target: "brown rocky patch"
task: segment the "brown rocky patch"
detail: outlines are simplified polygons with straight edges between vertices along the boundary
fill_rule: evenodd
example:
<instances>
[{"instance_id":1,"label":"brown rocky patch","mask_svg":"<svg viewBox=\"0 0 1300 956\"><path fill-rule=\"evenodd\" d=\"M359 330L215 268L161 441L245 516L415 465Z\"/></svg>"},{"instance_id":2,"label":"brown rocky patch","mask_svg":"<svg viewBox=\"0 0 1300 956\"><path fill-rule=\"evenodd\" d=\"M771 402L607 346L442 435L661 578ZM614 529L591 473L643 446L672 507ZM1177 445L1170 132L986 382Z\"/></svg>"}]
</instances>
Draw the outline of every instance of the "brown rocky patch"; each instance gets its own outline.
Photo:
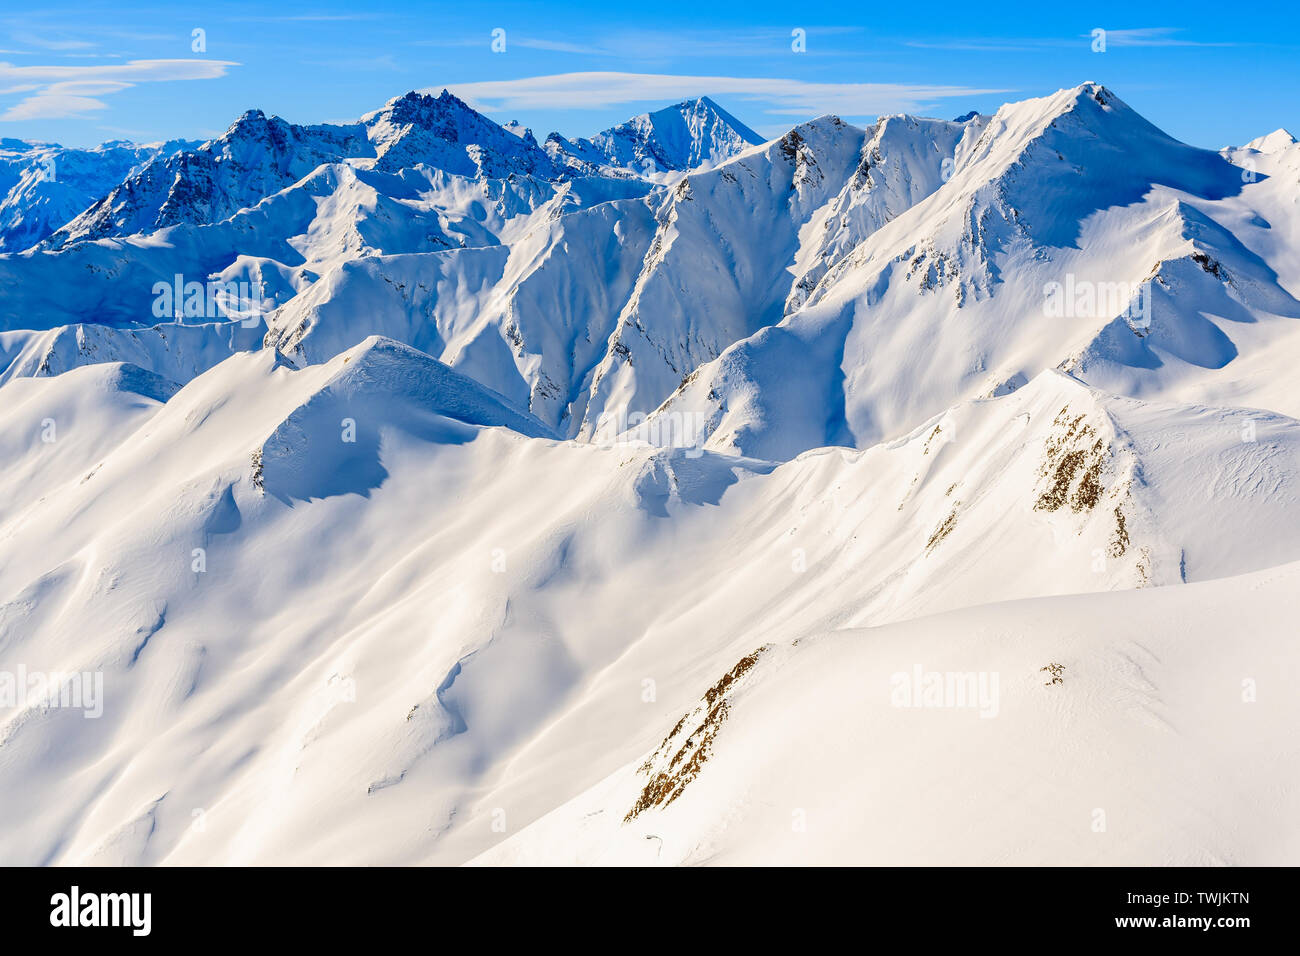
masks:
<instances>
[{"instance_id":1,"label":"brown rocky patch","mask_svg":"<svg viewBox=\"0 0 1300 956\"><path fill-rule=\"evenodd\" d=\"M729 712L728 699L744 676L752 669L768 646L764 645L742 659L715 684L707 690L700 705L682 717L657 748L637 771L649 779L640 795L623 822L629 822L647 810L671 804L699 774L710 756L715 739Z\"/></svg>"}]
</instances>

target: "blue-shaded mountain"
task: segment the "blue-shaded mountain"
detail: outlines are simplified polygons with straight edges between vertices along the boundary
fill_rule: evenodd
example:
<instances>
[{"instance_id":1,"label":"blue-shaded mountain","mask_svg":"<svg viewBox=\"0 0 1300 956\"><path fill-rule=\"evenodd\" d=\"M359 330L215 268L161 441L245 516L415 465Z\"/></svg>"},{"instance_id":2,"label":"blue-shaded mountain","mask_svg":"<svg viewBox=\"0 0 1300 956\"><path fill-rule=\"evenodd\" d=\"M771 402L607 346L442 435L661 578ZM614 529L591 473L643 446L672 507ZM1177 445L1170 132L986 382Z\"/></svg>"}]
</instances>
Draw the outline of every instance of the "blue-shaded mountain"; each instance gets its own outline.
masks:
<instances>
[{"instance_id":1,"label":"blue-shaded mountain","mask_svg":"<svg viewBox=\"0 0 1300 956\"><path fill-rule=\"evenodd\" d=\"M637 117L588 139L570 141L553 133L542 148L529 131L493 122L445 89L438 96L411 91L351 124L297 125L253 109L242 115L218 138L133 169L116 187L106 187L97 194L103 196L48 237L44 248L58 249L74 242L147 233L173 225L217 223L304 179L322 165L342 162L388 174L420 166L478 180L525 176L555 182L583 177L632 178L717 164L762 141L754 132L705 97Z\"/></svg>"},{"instance_id":2,"label":"blue-shaded mountain","mask_svg":"<svg viewBox=\"0 0 1300 956\"><path fill-rule=\"evenodd\" d=\"M706 96L681 102L657 111L640 115L594 136L570 141L556 133L547 138L545 148L557 165L587 175L609 165L645 175L714 166L765 140Z\"/></svg>"}]
</instances>

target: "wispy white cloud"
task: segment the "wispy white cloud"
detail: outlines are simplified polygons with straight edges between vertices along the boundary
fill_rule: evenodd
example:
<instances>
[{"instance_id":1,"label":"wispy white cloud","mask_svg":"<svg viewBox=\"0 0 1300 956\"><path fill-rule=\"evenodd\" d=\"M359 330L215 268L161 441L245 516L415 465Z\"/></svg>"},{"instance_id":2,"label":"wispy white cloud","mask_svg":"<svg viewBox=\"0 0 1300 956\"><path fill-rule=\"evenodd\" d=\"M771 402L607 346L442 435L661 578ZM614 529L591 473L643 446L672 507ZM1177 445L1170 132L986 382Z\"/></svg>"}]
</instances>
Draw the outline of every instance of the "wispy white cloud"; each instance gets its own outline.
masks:
<instances>
[{"instance_id":1,"label":"wispy white cloud","mask_svg":"<svg viewBox=\"0 0 1300 956\"><path fill-rule=\"evenodd\" d=\"M18 66L0 61L0 82L14 81L16 85L7 89L7 93L26 92L33 93L0 114L0 121L9 121L79 117L108 108L101 98L143 82L162 82L216 78L224 75L228 68L239 64L232 61L200 59L132 60L124 64L102 65L46 65Z\"/></svg>"},{"instance_id":2,"label":"wispy white cloud","mask_svg":"<svg viewBox=\"0 0 1300 956\"><path fill-rule=\"evenodd\" d=\"M605 54L608 52L601 48L585 44L566 41L560 41L538 38L523 37L514 41L513 45L520 47L550 52L557 52L579 54Z\"/></svg>"},{"instance_id":3,"label":"wispy white cloud","mask_svg":"<svg viewBox=\"0 0 1300 956\"><path fill-rule=\"evenodd\" d=\"M377 18L380 14L366 13L355 14L323 14L277 15L239 16L225 18L231 22L262 22L273 23L277 22L292 23L322 22L327 23L369 20Z\"/></svg>"},{"instance_id":4,"label":"wispy white cloud","mask_svg":"<svg viewBox=\"0 0 1300 956\"><path fill-rule=\"evenodd\" d=\"M446 84L454 93L481 110L498 111L541 109L600 109L628 103L678 100L700 95L733 95L762 103L769 114L809 117L829 112L851 117L901 112L923 112L945 99L1014 92L1006 89L985 89L961 86L876 83L819 83L792 79L609 72L581 72L508 80Z\"/></svg>"},{"instance_id":5,"label":"wispy white cloud","mask_svg":"<svg viewBox=\"0 0 1300 956\"><path fill-rule=\"evenodd\" d=\"M520 39L516 44L520 46L615 57L625 61L661 62L705 57L726 58L767 58L791 52L792 30L669 30L639 29L617 31L601 36L598 41L585 44L565 44L529 38ZM812 50L817 51L819 39L834 34L849 32L861 32L859 28L808 27L804 31L805 42L809 36Z\"/></svg>"},{"instance_id":6,"label":"wispy white cloud","mask_svg":"<svg viewBox=\"0 0 1300 956\"><path fill-rule=\"evenodd\" d=\"M1182 28L1164 27L1151 27L1147 28L1123 29L1114 30L1105 29L1107 47L1220 47L1237 45L1229 42L1214 42L1196 41L1177 36L1183 32Z\"/></svg>"},{"instance_id":7,"label":"wispy white cloud","mask_svg":"<svg viewBox=\"0 0 1300 956\"><path fill-rule=\"evenodd\" d=\"M1042 52L1065 48L1088 51L1094 39L1091 32L1069 36L952 38L941 40L906 40L903 45L918 49L997 53L1016 52ZM1105 30L1107 47L1223 47L1240 45L1232 42L1194 41L1178 35L1183 32L1182 28L1162 27Z\"/></svg>"},{"instance_id":8,"label":"wispy white cloud","mask_svg":"<svg viewBox=\"0 0 1300 956\"><path fill-rule=\"evenodd\" d=\"M646 28L605 32L586 38L575 39L571 33L564 36L528 35L511 30L507 31L507 49L519 48L539 51L618 59L624 63L654 64L705 57L731 58L736 57L768 58L791 52L792 32L788 29L764 30L658 30ZM478 35L441 36L410 41L415 46L445 48L487 48L494 38L486 31ZM811 26L804 29L804 35L810 44L808 55L833 52L844 54L844 50L818 49L818 41L826 37L863 32L861 27ZM861 51L853 51L854 55L861 56Z\"/></svg>"},{"instance_id":9,"label":"wispy white cloud","mask_svg":"<svg viewBox=\"0 0 1300 956\"><path fill-rule=\"evenodd\" d=\"M1086 48L1087 44L1080 44L1073 38L1057 37L1053 38L974 38L933 41L929 40L904 40L904 45L910 48L932 50L945 50L965 52L1026 52L1056 47L1063 47L1080 45Z\"/></svg>"},{"instance_id":10,"label":"wispy white cloud","mask_svg":"<svg viewBox=\"0 0 1300 956\"><path fill-rule=\"evenodd\" d=\"M60 51L90 49L97 45L93 42L68 38L54 38L37 35L26 31L12 33L12 38L20 43L45 50Z\"/></svg>"},{"instance_id":11,"label":"wispy white cloud","mask_svg":"<svg viewBox=\"0 0 1300 956\"><path fill-rule=\"evenodd\" d=\"M315 66L323 66L339 70L364 72L373 71L382 71L401 72L403 68L392 54L378 54L370 56L335 58L327 60L303 60L307 64Z\"/></svg>"}]
</instances>

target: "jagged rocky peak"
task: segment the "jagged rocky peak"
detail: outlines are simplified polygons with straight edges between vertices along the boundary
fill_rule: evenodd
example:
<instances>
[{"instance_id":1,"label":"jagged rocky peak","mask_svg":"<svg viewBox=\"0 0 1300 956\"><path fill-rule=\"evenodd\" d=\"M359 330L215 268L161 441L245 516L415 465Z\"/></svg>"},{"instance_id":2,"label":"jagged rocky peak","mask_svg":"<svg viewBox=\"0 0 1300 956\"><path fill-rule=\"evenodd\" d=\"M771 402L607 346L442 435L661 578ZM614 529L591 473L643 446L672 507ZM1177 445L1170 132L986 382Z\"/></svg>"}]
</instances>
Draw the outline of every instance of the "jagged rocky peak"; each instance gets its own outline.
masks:
<instances>
[{"instance_id":1,"label":"jagged rocky peak","mask_svg":"<svg viewBox=\"0 0 1300 956\"><path fill-rule=\"evenodd\" d=\"M460 175L503 178L514 173L550 177L555 173L550 159L530 135L521 135L488 119L448 90L444 89L437 96L413 90L392 100L382 109L361 118L376 152L380 169L391 170L423 164Z\"/></svg>"},{"instance_id":2,"label":"jagged rocky peak","mask_svg":"<svg viewBox=\"0 0 1300 956\"><path fill-rule=\"evenodd\" d=\"M408 123L430 128L438 122L444 122L453 113L476 113L466 104L444 88L438 96L413 90L388 102L385 107L373 115L377 121L385 121L396 124Z\"/></svg>"},{"instance_id":3,"label":"jagged rocky peak","mask_svg":"<svg viewBox=\"0 0 1300 956\"><path fill-rule=\"evenodd\" d=\"M516 120L512 120L502 125L503 129L527 143L536 146L537 142L533 133L530 128L525 127Z\"/></svg>"},{"instance_id":4,"label":"jagged rocky peak","mask_svg":"<svg viewBox=\"0 0 1300 956\"><path fill-rule=\"evenodd\" d=\"M251 133L268 126L270 122L261 109L254 108L245 111L232 123L222 138ZM279 120L278 116L272 119Z\"/></svg>"},{"instance_id":5,"label":"jagged rocky peak","mask_svg":"<svg viewBox=\"0 0 1300 956\"><path fill-rule=\"evenodd\" d=\"M504 128L483 116L447 89L443 89L438 95L413 90L391 100L381 109L362 117L362 123L369 128L371 139L384 139L395 129L406 127L429 131L452 143L464 142L469 143L501 138L506 132Z\"/></svg>"}]
</instances>

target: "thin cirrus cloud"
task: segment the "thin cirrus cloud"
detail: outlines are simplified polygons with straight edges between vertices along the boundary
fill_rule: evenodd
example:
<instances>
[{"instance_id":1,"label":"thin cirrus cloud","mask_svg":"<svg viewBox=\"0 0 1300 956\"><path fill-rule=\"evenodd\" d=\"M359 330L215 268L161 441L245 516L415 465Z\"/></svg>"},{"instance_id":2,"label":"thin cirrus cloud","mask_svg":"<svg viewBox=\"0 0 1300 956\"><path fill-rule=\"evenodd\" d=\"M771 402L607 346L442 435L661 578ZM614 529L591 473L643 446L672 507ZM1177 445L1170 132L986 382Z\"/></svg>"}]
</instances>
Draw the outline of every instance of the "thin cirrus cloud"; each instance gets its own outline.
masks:
<instances>
[{"instance_id":1,"label":"thin cirrus cloud","mask_svg":"<svg viewBox=\"0 0 1300 956\"><path fill-rule=\"evenodd\" d=\"M1180 28L1163 27L1105 30L1106 46L1153 47L1219 47L1236 45L1229 42L1207 42L1190 40L1176 35L1182 32Z\"/></svg>"},{"instance_id":2,"label":"thin cirrus cloud","mask_svg":"<svg viewBox=\"0 0 1300 956\"><path fill-rule=\"evenodd\" d=\"M727 30L697 30L693 31L638 29L617 31L581 41L540 36L522 36L512 31L505 37L508 47L602 58L614 58L623 62L654 63L707 56L724 58L751 57L769 58L778 53L790 53L794 32L788 29L743 31ZM487 47L492 37L484 35L428 38L411 41L416 46L451 48ZM819 52L820 41L832 36L861 33L861 27L817 26L802 30L804 37L813 37L813 53ZM828 47L826 53L837 52Z\"/></svg>"},{"instance_id":3,"label":"thin cirrus cloud","mask_svg":"<svg viewBox=\"0 0 1300 956\"><path fill-rule=\"evenodd\" d=\"M1062 48L1089 49L1095 36L1091 33L1069 36L1036 37L966 38L933 41L925 40L905 40L905 46L921 49L995 53L1015 52L1054 51ZM1231 42L1214 42L1193 40L1180 35L1182 28L1162 27L1125 29L1104 29L1107 47L1153 48L1158 47L1226 47L1238 45Z\"/></svg>"},{"instance_id":4,"label":"thin cirrus cloud","mask_svg":"<svg viewBox=\"0 0 1300 956\"><path fill-rule=\"evenodd\" d=\"M799 116L817 115L830 112L846 116L863 116L923 110L944 99L1013 92L1005 89L987 89L959 86L876 83L821 83L790 79L610 72L581 72L499 81L483 81L446 85L451 91L479 109L487 111L545 109L600 109L629 103L662 100L676 100L702 95L733 95L760 102L771 114Z\"/></svg>"},{"instance_id":5,"label":"thin cirrus cloud","mask_svg":"<svg viewBox=\"0 0 1300 956\"><path fill-rule=\"evenodd\" d=\"M28 32L18 32L12 34L12 38L20 43L45 50L54 51L83 50L92 48L96 45L89 41L67 38L53 38L42 36Z\"/></svg>"},{"instance_id":6,"label":"thin cirrus cloud","mask_svg":"<svg viewBox=\"0 0 1300 956\"><path fill-rule=\"evenodd\" d=\"M132 60L124 64L63 66L45 65L19 66L0 61L0 83L13 83L2 93L31 92L29 96L0 113L0 121L11 121L83 117L108 106L101 98L144 82L163 82L217 78L224 75L228 68L240 65L234 61L185 59Z\"/></svg>"}]
</instances>

